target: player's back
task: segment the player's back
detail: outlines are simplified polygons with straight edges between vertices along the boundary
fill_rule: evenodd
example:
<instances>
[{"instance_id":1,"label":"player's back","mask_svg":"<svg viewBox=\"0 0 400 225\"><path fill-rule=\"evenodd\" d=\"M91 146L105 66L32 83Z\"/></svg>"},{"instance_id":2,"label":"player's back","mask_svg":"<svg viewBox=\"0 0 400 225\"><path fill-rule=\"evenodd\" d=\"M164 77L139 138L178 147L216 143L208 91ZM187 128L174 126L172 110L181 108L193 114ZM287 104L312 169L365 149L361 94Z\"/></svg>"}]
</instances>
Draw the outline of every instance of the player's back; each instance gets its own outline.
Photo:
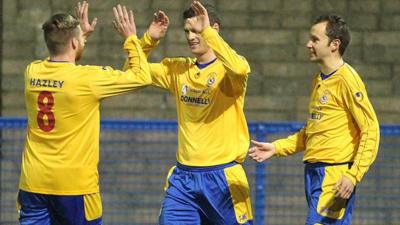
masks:
<instances>
[{"instance_id":1,"label":"player's back","mask_svg":"<svg viewBox=\"0 0 400 225\"><path fill-rule=\"evenodd\" d=\"M21 190L47 194L81 194L98 192L98 176L97 167L99 155L99 98L92 87L95 82L97 73L103 69L99 67L87 66L78 66L72 63L62 62L51 62L46 60L33 62L27 68L25 74L25 94L26 108L28 115L28 127L21 175L20 186Z\"/></svg>"}]
</instances>

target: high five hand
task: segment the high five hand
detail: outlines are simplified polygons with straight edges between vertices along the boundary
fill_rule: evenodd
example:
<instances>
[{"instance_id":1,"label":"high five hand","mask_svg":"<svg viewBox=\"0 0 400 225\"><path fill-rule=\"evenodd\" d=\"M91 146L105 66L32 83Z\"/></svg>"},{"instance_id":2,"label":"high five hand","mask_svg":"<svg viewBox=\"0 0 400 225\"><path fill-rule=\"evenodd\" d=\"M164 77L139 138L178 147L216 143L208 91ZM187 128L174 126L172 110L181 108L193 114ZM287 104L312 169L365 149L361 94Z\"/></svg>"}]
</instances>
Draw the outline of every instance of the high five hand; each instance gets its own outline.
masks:
<instances>
[{"instance_id":1,"label":"high five hand","mask_svg":"<svg viewBox=\"0 0 400 225\"><path fill-rule=\"evenodd\" d=\"M134 19L133 11L129 9L129 14L126 7L119 4L115 7L113 7L114 17L114 22L113 20L114 27L118 33L126 39L127 38L132 35L136 35L136 27Z\"/></svg>"},{"instance_id":2,"label":"high five hand","mask_svg":"<svg viewBox=\"0 0 400 225\"><path fill-rule=\"evenodd\" d=\"M154 16L152 21L147 31L151 38L155 40L159 40L165 36L169 25L169 19L165 13L163 11L159 10L158 12L154 13Z\"/></svg>"},{"instance_id":3,"label":"high five hand","mask_svg":"<svg viewBox=\"0 0 400 225\"><path fill-rule=\"evenodd\" d=\"M204 7L199 1L193 1L191 5L191 7L193 10L195 14L195 17L189 18L188 17L187 21L191 27L194 32L199 33L203 31L206 28L210 26L210 24L207 10Z\"/></svg>"},{"instance_id":4,"label":"high five hand","mask_svg":"<svg viewBox=\"0 0 400 225\"><path fill-rule=\"evenodd\" d=\"M80 26L83 33L83 36L86 38L90 36L90 35L94 30L97 23L97 19L96 17L92 20L91 24L89 23L88 14L88 9L89 5L87 1L83 1L82 3L80 2L78 2L76 8L75 6L76 15L78 19L80 22Z\"/></svg>"}]
</instances>

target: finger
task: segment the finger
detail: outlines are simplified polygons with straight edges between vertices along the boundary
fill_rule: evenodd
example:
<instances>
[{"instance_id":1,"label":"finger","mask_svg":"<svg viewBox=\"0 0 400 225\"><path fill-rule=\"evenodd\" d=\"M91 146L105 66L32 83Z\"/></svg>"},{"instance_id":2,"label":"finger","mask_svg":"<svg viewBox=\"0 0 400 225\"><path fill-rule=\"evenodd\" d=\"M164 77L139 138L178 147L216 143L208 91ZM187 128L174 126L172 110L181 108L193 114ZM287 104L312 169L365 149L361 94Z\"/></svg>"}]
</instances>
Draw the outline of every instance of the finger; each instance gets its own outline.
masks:
<instances>
[{"instance_id":1,"label":"finger","mask_svg":"<svg viewBox=\"0 0 400 225\"><path fill-rule=\"evenodd\" d=\"M122 23L124 20L123 15L122 8L120 4L118 4L117 7L118 14L119 18L119 22Z\"/></svg>"},{"instance_id":2,"label":"finger","mask_svg":"<svg viewBox=\"0 0 400 225\"><path fill-rule=\"evenodd\" d=\"M113 27L118 31L119 31L118 27L118 23L114 20L113 21Z\"/></svg>"},{"instance_id":3,"label":"finger","mask_svg":"<svg viewBox=\"0 0 400 225\"><path fill-rule=\"evenodd\" d=\"M350 195L349 192L350 191L345 191L342 195L343 200L344 199L348 199Z\"/></svg>"},{"instance_id":4,"label":"finger","mask_svg":"<svg viewBox=\"0 0 400 225\"><path fill-rule=\"evenodd\" d=\"M166 27L169 23L169 19L167 15L165 14L166 13L160 10L159 12L162 17L163 26L164 25L166 25Z\"/></svg>"},{"instance_id":5,"label":"finger","mask_svg":"<svg viewBox=\"0 0 400 225\"><path fill-rule=\"evenodd\" d=\"M129 16L126 6L123 6L122 10L123 8L123 12L124 20L130 22L129 20Z\"/></svg>"},{"instance_id":6,"label":"finger","mask_svg":"<svg viewBox=\"0 0 400 225\"><path fill-rule=\"evenodd\" d=\"M262 146L262 143L254 140L251 140L251 143L256 146Z\"/></svg>"},{"instance_id":7,"label":"finger","mask_svg":"<svg viewBox=\"0 0 400 225\"><path fill-rule=\"evenodd\" d=\"M117 7L113 7L113 11L115 20L115 22L118 22L119 18L118 10L115 8Z\"/></svg>"},{"instance_id":8,"label":"finger","mask_svg":"<svg viewBox=\"0 0 400 225\"><path fill-rule=\"evenodd\" d=\"M83 3L82 12L82 18L84 21L88 21L88 4L85 0Z\"/></svg>"},{"instance_id":9,"label":"finger","mask_svg":"<svg viewBox=\"0 0 400 225\"><path fill-rule=\"evenodd\" d=\"M196 5L200 14L202 15L206 14L207 11L203 5L198 1L197 0Z\"/></svg>"},{"instance_id":10,"label":"finger","mask_svg":"<svg viewBox=\"0 0 400 225\"><path fill-rule=\"evenodd\" d=\"M252 153L256 151L256 148L255 147L251 147L248 151L250 153Z\"/></svg>"},{"instance_id":11,"label":"finger","mask_svg":"<svg viewBox=\"0 0 400 225\"><path fill-rule=\"evenodd\" d=\"M153 22L158 22L158 17L157 13L154 13L153 16Z\"/></svg>"},{"instance_id":12,"label":"finger","mask_svg":"<svg viewBox=\"0 0 400 225\"><path fill-rule=\"evenodd\" d=\"M203 11L201 3L198 1L196 1L195 4L196 15L204 15L204 11Z\"/></svg>"},{"instance_id":13,"label":"finger","mask_svg":"<svg viewBox=\"0 0 400 225\"><path fill-rule=\"evenodd\" d=\"M78 2L76 9L76 13L78 18L81 18L81 14L82 6L81 2Z\"/></svg>"},{"instance_id":14,"label":"finger","mask_svg":"<svg viewBox=\"0 0 400 225\"><path fill-rule=\"evenodd\" d=\"M342 198L342 194L341 190L338 190L335 195L335 197L337 197Z\"/></svg>"},{"instance_id":15,"label":"finger","mask_svg":"<svg viewBox=\"0 0 400 225\"><path fill-rule=\"evenodd\" d=\"M196 1L193 1L191 5L191 7L194 12L196 16L200 14L199 13L196 3Z\"/></svg>"},{"instance_id":16,"label":"finger","mask_svg":"<svg viewBox=\"0 0 400 225\"><path fill-rule=\"evenodd\" d=\"M120 18L120 15L118 11L117 7L113 7L113 9L115 20L114 19L115 24L119 31L119 27L123 26L122 25Z\"/></svg>"},{"instance_id":17,"label":"finger","mask_svg":"<svg viewBox=\"0 0 400 225\"><path fill-rule=\"evenodd\" d=\"M168 26L170 22L169 18L166 14L165 16L165 25Z\"/></svg>"},{"instance_id":18,"label":"finger","mask_svg":"<svg viewBox=\"0 0 400 225\"><path fill-rule=\"evenodd\" d=\"M78 2L77 6L75 8L75 13L78 19L80 18L79 12L80 10L80 2Z\"/></svg>"},{"instance_id":19,"label":"finger","mask_svg":"<svg viewBox=\"0 0 400 225\"><path fill-rule=\"evenodd\" d=\"M133 11L131 9L129 12L129 19L131 24L135 24Z\"/></svg>"},{"instance_id":20,"label":"finger","mask_svg":"<svg viewBox=\"0 0 400 225\"><path fill-rule=\"evenodd\" d=\"M341 185L341 180L340 180L337 182L336 183L333 187L333 190L339 190L339 189Z\"/></svg>"},{"instance_id":21,"label":"finger","mask_svg":"<svg viewBox=\"0 0 400 225\"><path fill-rule=\"evenodd\" d=\"M95 27L97 23L97 17L95 17L92 21L91 25L90 25L92 29L92 31Z\"/></svg>"}]
</instances>

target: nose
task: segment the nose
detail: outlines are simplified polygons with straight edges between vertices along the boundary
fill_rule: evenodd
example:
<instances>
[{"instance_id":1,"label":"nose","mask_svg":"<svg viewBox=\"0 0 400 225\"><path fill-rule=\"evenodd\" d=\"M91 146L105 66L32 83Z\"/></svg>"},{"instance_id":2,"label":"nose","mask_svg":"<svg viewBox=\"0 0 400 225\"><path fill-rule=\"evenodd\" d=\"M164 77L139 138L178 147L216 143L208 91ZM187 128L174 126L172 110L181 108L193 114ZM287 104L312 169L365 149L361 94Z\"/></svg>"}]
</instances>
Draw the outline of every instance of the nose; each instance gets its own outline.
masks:
<instances>
[{"instance_id":1,"label":"nose","mask_svg":"<svg viewBox=\"0 0 400 225\"><path fill-rule=\"evenodd\" d=\"M186 35L187 39L190 41L194 40L195 38L195 33L190 31L188 31Z\"/></svg>"},{"instance_id":2,"label":"nose","mask_svg":"<svg viewBox=\"0 0 400 225\"><path fill-rule=\"evenodd\" d=\"M312 48L312 42L310 39L306 44L306 48Z\"/></svg>"}]
</instances>

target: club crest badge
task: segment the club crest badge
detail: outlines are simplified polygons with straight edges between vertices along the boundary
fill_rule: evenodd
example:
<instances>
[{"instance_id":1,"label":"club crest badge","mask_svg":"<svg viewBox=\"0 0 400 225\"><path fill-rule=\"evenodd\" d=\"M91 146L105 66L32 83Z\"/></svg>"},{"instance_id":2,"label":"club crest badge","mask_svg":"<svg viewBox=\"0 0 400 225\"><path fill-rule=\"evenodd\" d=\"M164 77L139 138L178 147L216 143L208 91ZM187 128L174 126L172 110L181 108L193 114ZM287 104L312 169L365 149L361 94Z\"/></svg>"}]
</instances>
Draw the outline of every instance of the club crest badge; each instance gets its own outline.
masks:
<instances>
[{"instance_id":1,"label":"club crest badge","mask_svg":"<svg viewBox=\"0 0 400 225\"><path fill-rule=\"evenodd\" d=\"M328 100L328 95L324 94L320 99L320 103L322 104L326 104L327 103L329 99Z\"/></svg>"},{"instance_id":2,"label":"club crest badge","mask_svg":"<svg viewBox=\"0 0 400 225\"><path fill-rule=\"evenodd\" d=\"M362 101L363 97L363 94L360 92L356 92L355 94L354 92L354 97L357 102L358 102Z\"/></svg>"},{"instance_id":3,"label":"club crest badge","mask_svg":"<svg viewBox=\"0 0 400 225\"><path fill-rule=\"evenodd\" d=\"M181 91L182 93L182 95L186 95L188 92L189 88L185 83L182 87Z\"/></svg>"},{"instance_id":4,"label":"club crest badge","mask_svg":"<svg viewBox=\"0 0 400 225\"><path fill-rule=\"evenodd\" d=\"M208 85L209 87L213 85L215 83L216 79L216 73L212 73L208 75L207 83L207 87Z\"/></svg>"}]
</instances>

